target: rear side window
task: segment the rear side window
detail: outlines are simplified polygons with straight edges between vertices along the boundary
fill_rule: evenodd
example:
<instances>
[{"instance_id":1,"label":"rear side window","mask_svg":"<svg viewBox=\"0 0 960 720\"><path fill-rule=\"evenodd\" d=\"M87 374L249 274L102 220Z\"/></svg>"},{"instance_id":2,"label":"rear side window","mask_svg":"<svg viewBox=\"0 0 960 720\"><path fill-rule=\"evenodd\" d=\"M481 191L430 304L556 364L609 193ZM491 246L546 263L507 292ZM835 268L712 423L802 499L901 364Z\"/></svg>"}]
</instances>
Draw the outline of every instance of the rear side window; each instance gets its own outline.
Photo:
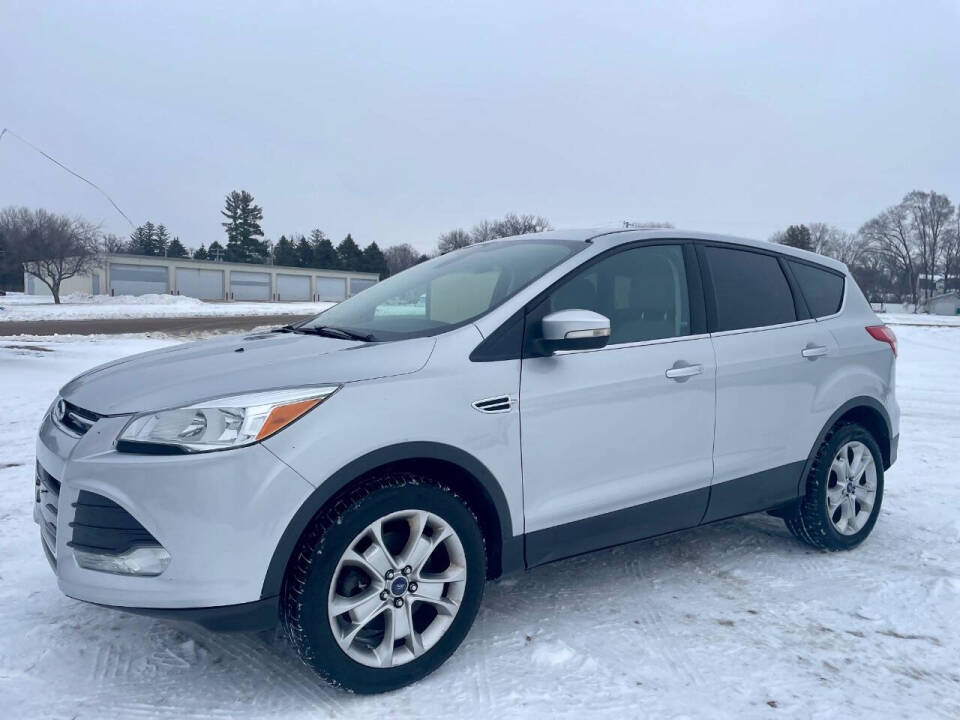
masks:
<instances>
[{"instance_id":1,"label":"rear side window","mask_svg":"<svg viewBox=\"0 0 960 720\"><path fill-rule=\"evenodd\" d=\"M705 247L705 252L713 287L713 298L716 311L716 331L721 331L760 327L792 322L798 319L790 287L777 259L773 256L753 252L717 247Z\"/></svg>"},{"instance_id":2,"label":"rear side window","mask_svg":"<svg viewBox=\"0 0 960 720\"><path fill-rule=\"evenodd\" d=\"M814 317L822 317L833 314L839 311L843 296L844 286L844 279L841 275L803 263L790 260L789 265L810 311Z\"/></svg>"}]
</instances>

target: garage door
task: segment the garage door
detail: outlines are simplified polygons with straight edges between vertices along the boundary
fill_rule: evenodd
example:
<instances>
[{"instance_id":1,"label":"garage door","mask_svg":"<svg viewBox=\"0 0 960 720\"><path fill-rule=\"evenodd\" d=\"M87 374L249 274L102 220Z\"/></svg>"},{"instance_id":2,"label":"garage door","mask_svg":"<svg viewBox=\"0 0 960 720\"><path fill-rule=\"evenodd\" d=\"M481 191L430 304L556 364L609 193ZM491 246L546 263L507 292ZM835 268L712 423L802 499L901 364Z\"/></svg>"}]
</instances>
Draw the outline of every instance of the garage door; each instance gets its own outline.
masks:
<instances>
[{"instance_id":1,"label":"garage door","mask_svg":"<svg viewBox=\"0 0 960 720\"><path fill-rule=\"evenodd\" d=\"M131 295L162 294L168 292L168 271L166 267L154 266L145 266L110 263L110 290L113 295Z\"/></svg>"},{"instance_id":2,"label":"garage door","mask_svg":"<svg viewBox=\"0 0 960 720\"><path fill-rule=\"evenodd\" d=\"M356 294L376 284L376 281L372 280L352 278L350 280L350 292L351 296Z\"/></svg>"},{"instance_id":3,"label":"garage door","mask_svg":"<svg viewBox=\"0 0 960 720\"><path fill-rule=\"evenodd\" d=\"M190 268L176 268L176 287L178 294L204 300L224 300L224 284L223 271L217 270L205 270Z\"/></svg>"},{"instance_id":4,"label":"garage door","mask_svg":"<svg viewBox=\"0 0 960 720\"><path fill-rule=\"evenodd\" d=\"M316 292L319 300L324 301L333 301L338 302L346 298L346 278L316 277Z\"/></svg>"},{"instance_id":5,"label":"garage door","mask_svg":"<svg viewBox=\"0 0 960 720\"><path fill-rule=\"evenodd\" d=\"M269 273L263 273L239 271L231 271L230 288L233 300L269 301L271 297L271 285Z\"/></svg>"},{"instance_id":6,"label":"garage door","mask_svg":"<svg viewBox=\"0 0 960 720\"><path fill-rule=\"evenodd\" d=\"M310 277L308 276L281 274L276 274L277 292L280 301L309 301L311 297Z\"/></svg>"}]
</instances>

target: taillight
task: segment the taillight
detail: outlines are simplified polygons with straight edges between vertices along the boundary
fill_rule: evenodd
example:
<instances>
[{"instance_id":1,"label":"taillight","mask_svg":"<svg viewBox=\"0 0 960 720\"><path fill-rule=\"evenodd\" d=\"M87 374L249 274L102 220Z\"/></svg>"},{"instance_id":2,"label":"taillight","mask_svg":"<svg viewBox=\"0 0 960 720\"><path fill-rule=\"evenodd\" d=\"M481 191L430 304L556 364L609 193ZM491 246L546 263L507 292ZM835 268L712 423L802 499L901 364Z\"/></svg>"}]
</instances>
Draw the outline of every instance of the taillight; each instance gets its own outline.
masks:
<instances>
[{"instance_id":1,"label":"taillight","mask_svg":"<svg viewBox=\"0 0 960 720\"><path fill-rule=\"evenodd\" d=\"M875 340L887 343L891 348L895 357L897 356L897 339L895 334L892 329L885 325L879 325L875 326L867 326L865 329Z\"/></svg>"}]
</instances>

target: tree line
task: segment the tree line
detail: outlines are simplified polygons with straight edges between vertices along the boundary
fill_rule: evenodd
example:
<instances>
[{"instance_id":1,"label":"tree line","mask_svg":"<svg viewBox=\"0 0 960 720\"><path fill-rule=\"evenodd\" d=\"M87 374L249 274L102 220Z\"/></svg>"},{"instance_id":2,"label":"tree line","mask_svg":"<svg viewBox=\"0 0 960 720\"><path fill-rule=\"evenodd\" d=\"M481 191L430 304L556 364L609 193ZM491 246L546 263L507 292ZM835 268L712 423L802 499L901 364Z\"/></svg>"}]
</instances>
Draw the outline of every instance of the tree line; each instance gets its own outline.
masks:
<instances>
[{"instance_id":1,"label":"tree line","mask_svg":"<svg viewBox=\"0 0 960 720\"><path fill-rule=\"evenodd\" d=\"M103 234L97 226L81 218L73 218L40 209L9 207L0 212L0 287L22 288L23 271L33 274L48 286L57 302L62 280L88 272L101 252L177 257L378 273L381 279L443 253L492 239L553 229L548 219L538 215L510 213L499 219L483 220L468 228L455 228L439 235L435 248L424 254L409 244L392 245L381 250L375 241L361 249L350 233L336 246L318 227L307 233L283 234L275 244L264 238L261 224L263 212L250 193L241 189L227 194L222 214L226 240L190 250L161 223L144 222L126 239ZM792 225L772 236L770 240L834 257L847 265L870 301L907 302L919 308L922 302L939 292L960 289L960 210L942 193L918 190L906 194L903 199L864 223L856 232L848 232L827 223L815 222ZM625 227L670 226L666 223L646 224L624 223Z\"/></svg>"},{"instance_id":2,"label":"tree line","mask_svg":"<svg viewBox=\"0 0 960 720\"><path fill-rule=\"evenodd\" d=\"M916 310L929 298L943 291L960 290L960 208L954 206L947 196L936 192L915 190L906 194L900 202L887 208L866 222L855 232L847 232L829 224L818 222L790 226L772 236L772 241L812 251L838 259L848 266L867 298L874 302L910 302Z\"/></svg>"},{"instance_id":3,"label":"tree line","mask_svg":"<svg viewBox=\"0 0 960 720\"><path fill-rule=\"evenodd\" d=\"M280 265L292 267L326 269L376 273L382 278L390 273L383 253L375 241L362 250L349 233L336 247L321 229L315 228L308 235L295 233L289 237L284 233L275 244L265 238L262 228L263 211L247 190L234 190L226 196L224 208L221 212L226 239L225 244L215 240L208 247L204 244L191 251L186 248L177 237L171 237L164 224L149 221L137 227L126 242L108 238L106 244L108 251L141 255L175 257L243 263Z\"/></svg>"},{"instance_id":4,"label":"tree line","mask_svg":"<svg viewBox=\"0 0 960 720\"><path fill-rule=\"evenodd\" d=\"M336 246L319 227L307 233L283 234L275 243L265 238L261 225L263 210L247 190L234 190L226 196L222 223L226 236L225 245L218 241L189 250L160 223L147 222L137 227L126 242L121 241L114 236L106 236L105 245L108 252L171 257L191 257L196 259L376 273L382 279L435 256L475 243L492 239L553 229L547 218L538 215L509 213L502 218L480 221L468 230L458 228L441 234L433 251L425 253L418 251L407 243L390 246L382 250L375 241L361 249L350 233Z\"/></svg>"}]
</instances>

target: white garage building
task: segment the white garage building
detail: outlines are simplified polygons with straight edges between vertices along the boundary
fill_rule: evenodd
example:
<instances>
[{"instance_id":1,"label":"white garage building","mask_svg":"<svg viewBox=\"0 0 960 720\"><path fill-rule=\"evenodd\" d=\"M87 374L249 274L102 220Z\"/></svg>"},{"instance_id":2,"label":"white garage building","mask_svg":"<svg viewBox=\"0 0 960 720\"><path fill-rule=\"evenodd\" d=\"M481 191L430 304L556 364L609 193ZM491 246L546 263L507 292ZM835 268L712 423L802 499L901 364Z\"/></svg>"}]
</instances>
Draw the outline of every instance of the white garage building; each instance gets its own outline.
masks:
<instances>
[{"instance_id":1,"label":"white garage building","mask_svg":"<svg viewBox=\"0 0 960 720\"><path fill-rule=\"evenodd\" d=\"M113 254L103 256L101 265L88 274L64 280L60 294L80 292L92 294L127 295L166 294L182 295L211 301L340 301L376 283L378 278L377 274L304 268L219 262L189 259ZM25 273L25 289L27 294L49 294L48 288L34 276Z\"/></svg>"},{"instance_id":2,"label":"white garage building","mask_svg":"<svg viewBox=\"0 0 960 720\"><path fill-rule=\"evenodd\" d=\"M952 291L932 297L926 301L925 309L929 314L948 315L956 315L960 314L960 291Z\"/></svg>"}]
</instances>

